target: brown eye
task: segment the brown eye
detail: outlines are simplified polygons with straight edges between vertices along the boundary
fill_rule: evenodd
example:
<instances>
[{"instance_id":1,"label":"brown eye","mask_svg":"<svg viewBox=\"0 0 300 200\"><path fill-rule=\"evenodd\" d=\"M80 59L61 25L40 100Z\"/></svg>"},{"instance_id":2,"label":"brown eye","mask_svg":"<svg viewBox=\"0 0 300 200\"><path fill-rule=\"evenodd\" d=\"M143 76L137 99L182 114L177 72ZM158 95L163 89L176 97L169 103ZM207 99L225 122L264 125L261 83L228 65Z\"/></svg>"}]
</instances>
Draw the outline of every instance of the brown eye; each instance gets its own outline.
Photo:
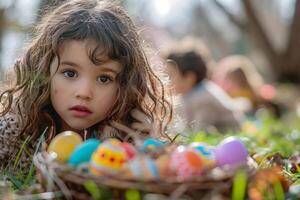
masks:
<instances>
[{"instance_id":1,"label":"brown eye","mask_svg":"<svg viewBox=\"0 0 300 200\"><path fill-rule=\"evenodd\" d=\"M112 78L110 76L104 75L102 75L98 77L97 80L100 84L107 84L111 82L112 82Z\"/></svg>"},{"instance_id":2,"label":"brown eye","mask_svg":"<svg viewBox=\"0 0 300 200\"><path fill-rule=\"evenodd\" d=\"M73 78L78 77L77 73L75 71L71 70L65 70L64 72L63 70L63 75L68 78Z\"/></svg>"}]
</instances>

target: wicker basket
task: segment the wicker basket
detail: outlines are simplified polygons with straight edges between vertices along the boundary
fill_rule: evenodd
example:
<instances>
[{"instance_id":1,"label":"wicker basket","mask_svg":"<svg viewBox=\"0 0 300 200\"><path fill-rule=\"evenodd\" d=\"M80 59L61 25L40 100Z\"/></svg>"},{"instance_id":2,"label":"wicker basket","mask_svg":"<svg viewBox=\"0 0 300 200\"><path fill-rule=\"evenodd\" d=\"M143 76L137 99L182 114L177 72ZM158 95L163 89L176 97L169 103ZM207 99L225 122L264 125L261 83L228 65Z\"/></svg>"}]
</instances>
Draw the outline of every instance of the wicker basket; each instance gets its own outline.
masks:
<instances>
[{"instance_id":1,"label":"wicker basket","mask_svg":"<svg viewBox=\"0 0 300 200\"><path fill-rule=\"evenodd\" d=\"M37 169L39 180L45 191L61 191L66 199L76 199L80 200L93 199L90 194L86 189L85 185L88 181L100 188L105 188L109 190L112 195L111 199L125 199L125 194L128 189L133 189L138 191L143 195L151 193L160 194L165 196L171 199L175 199L181 196L188 196L188 199L210 199L213 194L221 195L225 198L230 196L232 181L236 170L230 169L223 169L215 168L202 176L188 181L179 181L174 178L170 178L162 180L157 180L147 181L124 179L118 177L106 176L97 176L87 173L85 173L75 170L66 164L59 163L52 159L47 152L39 152L34 158L34 163ZM255 167L246 166L249 174L253 174Z\"/></svg>"}]
</instances>

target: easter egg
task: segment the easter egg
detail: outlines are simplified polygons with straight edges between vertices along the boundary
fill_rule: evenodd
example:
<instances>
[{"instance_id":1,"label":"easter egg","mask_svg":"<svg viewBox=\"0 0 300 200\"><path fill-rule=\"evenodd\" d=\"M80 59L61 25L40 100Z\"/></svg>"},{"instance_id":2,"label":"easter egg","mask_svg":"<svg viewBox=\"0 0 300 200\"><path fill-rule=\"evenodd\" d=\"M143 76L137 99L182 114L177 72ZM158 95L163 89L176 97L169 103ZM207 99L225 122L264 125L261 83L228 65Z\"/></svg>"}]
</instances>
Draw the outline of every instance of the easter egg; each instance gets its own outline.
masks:
<instances>
[{"instance_id":1,"label":"easter egg","mask_svg":"<svg viewBox=\"0 0 300 200\"><path fill-rule=\"evenodd\" d=\"M142 180L151 180L159 178L159 172L156 165L155 161L149 157L145 155L137 155L135 158L127 162L125 168L127 168L129 173L128 175L127 173L127 178L129 175L129 177Z\"/></svg>"},{"instance_id":2,"label":"easter egg","mask_svg":"<svg viewBox=\"0 0 300 200\"><path fill-rule=\"evenodd\" d=\"M215 157L214 148L204 143L198 142L193 142L188 146L195 150L202 159L207 167L212 167L214 166L216 162Z\"/></svg>"},{"instance_id":3,"label":"easter egg","mask_svg":"<svg viewBox=\"0 0 300 200\"><path fill-rule=\"evenodd\" d=\"M187 148L183 146L179 146L176 150L171 156L170 167L172 171L174 171L178 178L185 180L200 175L203 170L204 162L198 154L193 150L189 148Z\"/></svg>"},{"instance_id":4,"label":"easter egg","mask_svg":"<svg viewBox=\"0 0 300 200\"><path fill-rule=\"evenodd\" d=\"M237 165L244 164L247 162L248 152L246 147L242 141L241 140L234 137L228 137L219 144L216 149L215 152L216 159L219 166L227 165Z\"/></svg>"},{"instance_id":5,"label":"easter egg","mask_svg":"<svg viewBox=\"0 0 300 200\"><path fill-rule=\"evenodd\" d=\"M103 174L114 174L120 171L122 168L124 164L127 155L125 150L122 146L122 144L119 140L111 138L106 140L101 144L99 145L97 149L92 155L92 157L90 163L90 169L91 173L98 175Z\"/></svg>"},{"instance_id":6,"label":"easter egg","mask_svg":"<svg viewBox=\"0 0 300 200\"><path fill-rule=\"evenodd\" d=\"M156 164L160 177L161 178L165 178L169 177L170 173L171 174L169 169L170 167L169 168L170 159L170 155L168 154L163 154L161 155L155 160Z\"/></svg>"},{"instance_id":7,"label":"easter egg","mask_svg":"<svg viewBox=\"0 0 300 200\"><path fill-rule=\"evenodd\" d=\"M100 143L100 140L94 139L89 139L85 141L77 146L70 157L68 161L68 164L72 166L76 167L81 164L87 162L89 162L93 152L96 150Z\"/></svg>"},{"instance_id":8,"label":"easter egg","mask_svg":"<svg viewBox=\"0 0 300 200\"><path fill-rule=\"evenodd\" d=\"M129 160L133 159L135 156L137 152L135 148L132 144L127 142L124 142L121 144L125 151L127 156L126 157L126 161Z\"/></svg>"},{"instance_id":9,"label":"easter egg","mask_svg":"<svg viewBox=\"0 0 300 200\"><path fill-rule=\"evenodd\" d=\"M163 142L153 138L147 138L143 143L142 148L141 146L141 151L144 152L150 152L155 150L156 149L164 146L164 143Z\"/></svg>"},{"instance_id":10,"label":"easter egg","mask_svg":"<svg viewBox=\"0 0 300 200\"><path fill-rule=\"evenodd\" d=\"M82 144L82 139L80 135L78 133L71 131L64 131L55 136L50 143L47 150L50 155L55 157L57 160L65 162L69 159L70 156L73 152L77 145L78 146L81 142Z\"/></svg>"}]
</instances>

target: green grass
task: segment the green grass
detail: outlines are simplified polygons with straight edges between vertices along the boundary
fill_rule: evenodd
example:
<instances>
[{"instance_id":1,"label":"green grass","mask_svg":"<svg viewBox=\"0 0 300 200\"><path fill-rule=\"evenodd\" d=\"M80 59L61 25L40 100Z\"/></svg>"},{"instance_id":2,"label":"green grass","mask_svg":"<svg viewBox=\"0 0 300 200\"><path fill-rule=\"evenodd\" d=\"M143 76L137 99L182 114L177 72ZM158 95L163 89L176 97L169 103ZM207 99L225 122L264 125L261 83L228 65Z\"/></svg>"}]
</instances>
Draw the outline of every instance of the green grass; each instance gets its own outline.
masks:
<instances>
[{"instance_id":1,"label":"green grass","mask_svg":"<svg viewBox=\"0 0 300 200\"><path fill-rule=\"evenodd\" d=\"M241 131L237 132L229 131L225 133L213 132L208 133L206 132L190 133L188 137L180 136L175 140L185 143L197 142L204 142L210 145L216 145L225 138L233 135L241 139L247 147L250 155L256 160L260 168L264 168L273 165L272 161L270 161L270 157L277 153L283 157L285 163L282 170L286 177L291 181L293 186L300 185L300 167L298 167L297 172L291 172L290 167L291 164L289 158L293 155L299 155L300 147L300 120L298 117L294 116L288 120L278 120L267 114L262 112L254 118L249 118L245 120ZM15 173L13 169L17 166L21 153L26 150L27 139L26 139L20 149L12 169L7 169L0 174L0 181L6 179L10 180L9 190L15 192L25 189L36 183L35 169L33 163L30 167L29 173L19 172ZM235 175L231 197L235 200L242 199L247 195L246 186L247 188L247 178L244 172L240 172ZM300 189L295 189L294 194L285 194L280 184L279 183L274 185L273 192L276 199L284 199L286 195L295 196L298 198L300 194ZM101 199L105 193L91 183L88 182L84 185L95 199ZM127 199L140 199L138 193L132 191L125 194ZM44 140L46 129L39 139L35 154L36 154Z\"/></svg>"}]
</instances>

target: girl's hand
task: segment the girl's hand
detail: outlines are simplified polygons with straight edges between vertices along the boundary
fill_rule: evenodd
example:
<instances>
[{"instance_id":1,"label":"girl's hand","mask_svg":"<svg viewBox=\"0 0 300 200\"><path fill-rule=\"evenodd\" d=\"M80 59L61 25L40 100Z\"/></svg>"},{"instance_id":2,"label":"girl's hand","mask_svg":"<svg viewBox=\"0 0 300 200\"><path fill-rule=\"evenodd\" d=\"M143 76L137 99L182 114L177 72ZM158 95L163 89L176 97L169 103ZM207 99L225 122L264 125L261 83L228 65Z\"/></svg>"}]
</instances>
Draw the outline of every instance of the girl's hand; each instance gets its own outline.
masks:
<instances>
[{"instance_id":1,"label":"girl's hand","mask_svg":"<svg viewBox=\"0 0 300 200\"><path fill-rule=\"evenodd\" d=\"M115 121L112 121L111 123L112 127L116 128L117 129L130 135L134 135L138 134L147 135L152 137L156 137L158 134L158 123L156 122L151 122L151 121L148 116L144 114L144 113L137 109L133 109L131 112L131 116L137 121L135 122L134 122L128 127Z\"/></svg>"},{"instance_id":2,"label":"girl's hand","mask_svg":"<svg viewBox=\"0 0 300 200\"><path fill-rule=\"evenodd\" d=\"M144 113L137 109L133 109L131 112L131 116L137 121L131 124L131 128L134 130L141 132L151 133L154 125L154 123L152 123L148 116L147 117Z\"/></svg>"}]
</instances>

